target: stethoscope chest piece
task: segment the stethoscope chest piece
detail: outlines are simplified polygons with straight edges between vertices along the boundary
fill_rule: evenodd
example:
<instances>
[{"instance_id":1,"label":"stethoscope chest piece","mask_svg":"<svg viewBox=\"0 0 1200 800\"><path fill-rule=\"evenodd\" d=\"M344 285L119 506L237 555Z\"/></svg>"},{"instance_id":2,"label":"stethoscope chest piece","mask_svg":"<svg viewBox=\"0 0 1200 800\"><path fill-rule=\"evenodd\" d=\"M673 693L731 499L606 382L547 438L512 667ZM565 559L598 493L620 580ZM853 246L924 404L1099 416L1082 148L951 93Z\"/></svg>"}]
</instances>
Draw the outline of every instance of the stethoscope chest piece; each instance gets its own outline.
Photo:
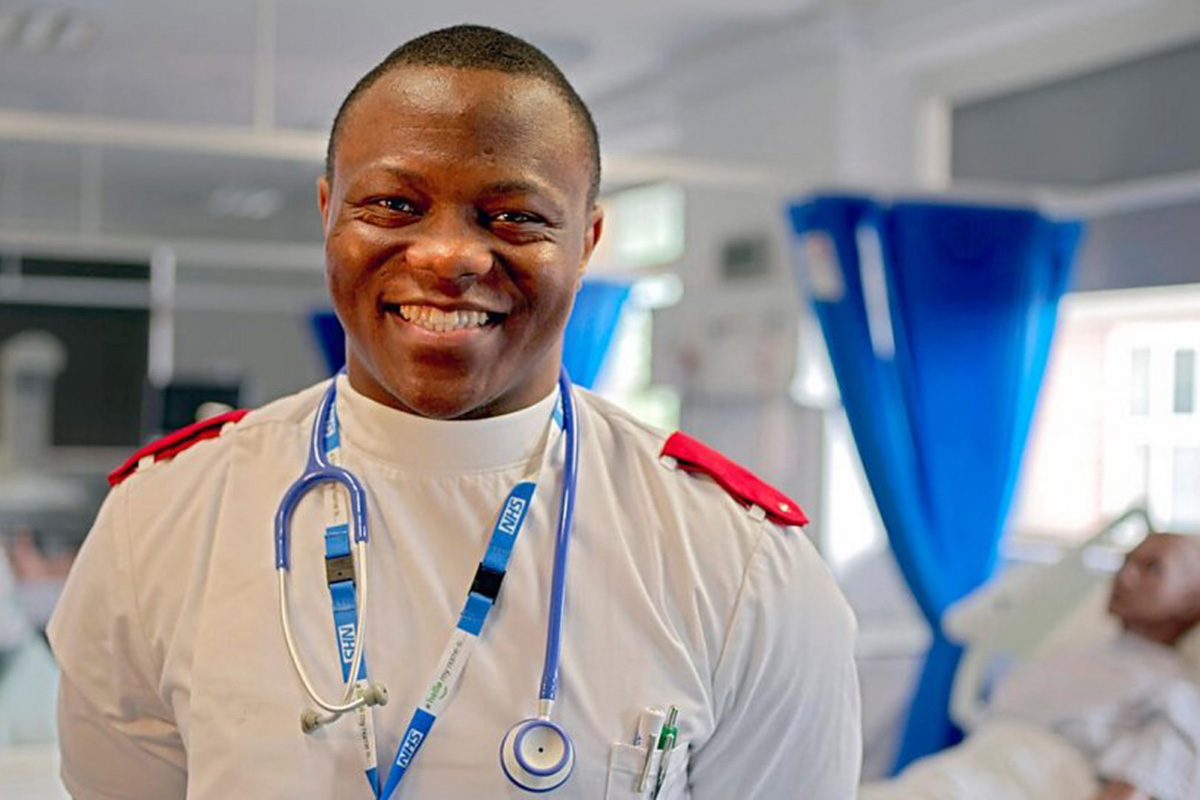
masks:
<instances>
[{"instance_id":1,"label":"stethoscope chest piece","mask_svg":"<svg viewBox=\"0 0 1200 800\"><path fill-rule=\"evenodd\" d=\"M523 790L531 792L546 792L554 790L564 783L571 775L575 759L574 747L569 737L561 727L548 719L534 718L522 721L508 730L501 745L500 757L502 768L511 782Z\"/></svg>"}]
</instances>

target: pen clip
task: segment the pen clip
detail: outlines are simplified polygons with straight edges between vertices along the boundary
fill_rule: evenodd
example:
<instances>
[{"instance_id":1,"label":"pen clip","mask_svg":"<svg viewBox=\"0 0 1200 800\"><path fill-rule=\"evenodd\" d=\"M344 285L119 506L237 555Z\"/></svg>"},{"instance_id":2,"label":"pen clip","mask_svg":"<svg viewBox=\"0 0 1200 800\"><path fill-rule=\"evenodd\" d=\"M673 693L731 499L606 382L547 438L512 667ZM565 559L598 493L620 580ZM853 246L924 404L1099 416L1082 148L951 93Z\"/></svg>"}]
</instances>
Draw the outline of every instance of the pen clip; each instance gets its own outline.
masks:
<instances>
[{"instance_id":1,"label":"pen clip","mask_svg":"<svg viewBox=\"0 0 1200 800\"><path fill-rule=\"evenodd\" d=\"M671 756L675 747L676 738L678 733L677 724L679 709L673 705L669 709L666 722L663 727L656 749L661 750L662 754L659 761L655 783L651 796L651 800L657 800L666 777Z\"/></svg>"}]
</instances>

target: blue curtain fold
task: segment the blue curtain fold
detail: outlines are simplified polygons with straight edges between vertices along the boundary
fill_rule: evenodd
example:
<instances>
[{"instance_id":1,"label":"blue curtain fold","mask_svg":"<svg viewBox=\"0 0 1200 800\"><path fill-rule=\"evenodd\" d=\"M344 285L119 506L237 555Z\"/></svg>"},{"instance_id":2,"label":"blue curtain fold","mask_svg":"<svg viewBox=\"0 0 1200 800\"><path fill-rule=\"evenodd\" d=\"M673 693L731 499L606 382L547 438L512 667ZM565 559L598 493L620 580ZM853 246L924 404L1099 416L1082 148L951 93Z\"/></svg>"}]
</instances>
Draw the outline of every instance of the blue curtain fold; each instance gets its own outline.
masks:
<instances>
[{"instance_id":1,"label":"blue curtain fold","mask_svg":"<svg viewBox=\"0 0 1200 800\"><path fill-rule=\"evenodd\" d=\"M565 330L563 364L574 383L585 388L593 388L604 364L631 288L628 284L607 281L585 280L576 296L574 307Z\"/></svg>"},{"instance_id":2,"label":"blue curtain fold","mask_svg":"<svg viewBox=\"0 0 1200 800\"><path fill-rule=\"evenodd\" d=\"M853 435L897 561L934 635L914 697L896 768L953 743L960 737L948 716L949 694L960 651L941 634L940 619L947 607L990 577L1015 490L1024 448L1048 357L1060 298L1065 291L1082 229L1079 223L1050 221L1033 210L918 202L879 203L867 197L819 195L791 207L790 218L800 241L801 281L809 284Z\"/></svg>"},{"instance_id":3,"label":"blue curtain fold","mask_svg":"<svg viewBox=\"0 0 1200 800\"><path fill-rule=\"evenodd\" d=\"M317 341L319 351L328 374L332 376L342 369L346 362L346 346L344 330L334 312L330 310L318 310L310 313L309 318L310 327Z\"/></svg>"},{"instance_id":4,"label":"blue curtain fold","mask_svg":"<svg viewBox=\"0 0 1200 800\"><path fill-rule=\"evenodd\" d=\"M593 388L603 366L631 287L623 283L585 280L576 296L574 307L566 328L563 361L575 384L588 388ZM346 358L344 332L335 314L327 309L310 313L309 322L329 374L334 374L344 366Z\"/></svg>"}]
</instances>

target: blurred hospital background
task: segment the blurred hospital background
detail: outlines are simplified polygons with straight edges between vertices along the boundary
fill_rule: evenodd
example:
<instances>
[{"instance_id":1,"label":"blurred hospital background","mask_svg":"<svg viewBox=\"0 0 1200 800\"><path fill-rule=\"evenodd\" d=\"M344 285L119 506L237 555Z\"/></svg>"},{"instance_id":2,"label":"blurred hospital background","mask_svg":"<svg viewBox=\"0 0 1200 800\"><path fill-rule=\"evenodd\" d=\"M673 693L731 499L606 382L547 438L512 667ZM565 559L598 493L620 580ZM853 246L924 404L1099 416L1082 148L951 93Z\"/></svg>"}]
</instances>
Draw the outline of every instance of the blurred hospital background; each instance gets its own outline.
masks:
<instances>
[{"instance_id":1,"label":"blurred hospital background","mask_svg":"<svg viewBox=\"0 0 1200 800\"><path fill-rule=\"evenodd\" d=\"M465 21L501 26L541 46L558 62L597 115L604 154L606 229L568 335L572 373L656 425L686 428L798 499L814 521L809 530L859 614L867 777L880 777L945 734L924 726L946 710L955 655L929 656L947 644L942 614L994 575L1074 560L1100 577L1139 534L1115 529L1083 557L1079 548L1130 508L1159 528L1200 531L1200 4L1193 0L639 0L403 3L270 0L164 4L144 0L0 1L0 764L0 798L59 798L53 741L54 664L40 631L106 488L105 475L143 442L229 407L253 407L322 379L339 362L339 333L325 300L321 235L314 188L333 111L352 82L400 42L434 28ZM913 723L914 695L928 711Z\"/></svg>"}]
</instances>

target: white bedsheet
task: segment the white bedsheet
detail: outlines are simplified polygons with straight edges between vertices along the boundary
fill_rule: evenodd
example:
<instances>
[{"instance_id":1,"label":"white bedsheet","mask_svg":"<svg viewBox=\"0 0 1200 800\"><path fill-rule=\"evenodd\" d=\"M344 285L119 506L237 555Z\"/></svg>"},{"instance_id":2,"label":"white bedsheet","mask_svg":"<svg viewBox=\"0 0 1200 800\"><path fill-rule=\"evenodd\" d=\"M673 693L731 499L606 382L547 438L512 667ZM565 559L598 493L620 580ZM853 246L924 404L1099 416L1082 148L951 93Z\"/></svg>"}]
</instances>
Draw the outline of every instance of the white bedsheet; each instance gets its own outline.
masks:
<instances>
[{"instance_id":1,"label":"white bedsheet","mask_svg":"<svg viewBox=\"0 0 1200 800\"><path fill-rule=\"evenodd\" d=\"M865 785L860 789L859 800L1047 800L1091 800L1100 788L1085 757L1063 738L1041 727L1008 721L995 721L978 728L962 745L911 765L898 779Z\"/></svg>"},{"instance_id":2,"label":"white bedsheet","mask_svg":"<svg viewBox=\"0 0 1200 800\"><path fill-rule=\"evenodd\" d=\"M986 713L1052 729L1070 741L1095 767L1097 774L1138 786L1143 792L1161 800L1196 800L1200 787L1200 689L1191 679L1187 665L1175 649L1129 634L1124 634L1089 647L1047 653L1022 664L1000 682Z\"/></svg>"}]
</instances>

